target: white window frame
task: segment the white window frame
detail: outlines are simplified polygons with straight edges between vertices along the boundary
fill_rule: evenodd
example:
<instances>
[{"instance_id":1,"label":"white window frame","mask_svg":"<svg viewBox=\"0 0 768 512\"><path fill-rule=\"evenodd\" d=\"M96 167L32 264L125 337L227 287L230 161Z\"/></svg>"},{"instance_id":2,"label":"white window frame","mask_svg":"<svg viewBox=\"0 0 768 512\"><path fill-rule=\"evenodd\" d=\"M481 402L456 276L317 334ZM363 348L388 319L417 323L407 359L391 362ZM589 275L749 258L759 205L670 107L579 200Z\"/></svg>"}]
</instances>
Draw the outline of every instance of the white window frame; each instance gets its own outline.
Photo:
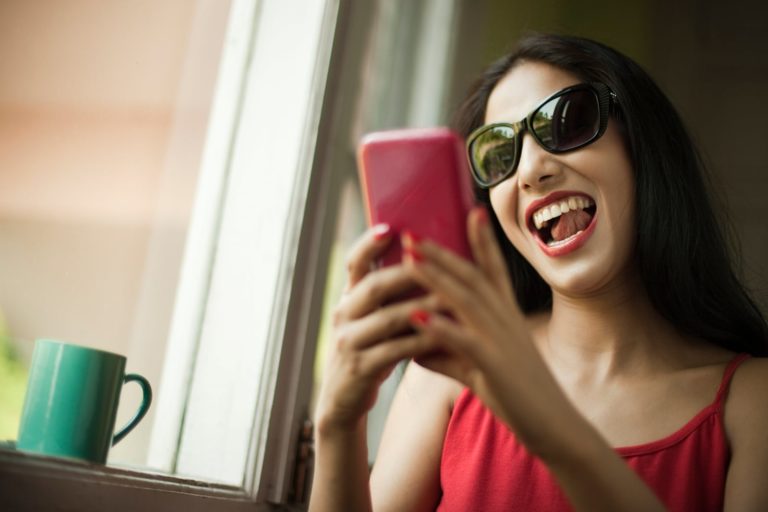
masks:
<instances>
[{"instance_id":1,"label":"white window frame","mask_svg":"<svg viewBox=\"0 0 768 512\"><path fill-rule=\"evenodd\" d=\"M293 2L238 0L233 4L220 84L214 103L209 144L206 150L173 322L150 453L150 465L205 480L218 480L233 485L251 485L260 478L261 461L273 397L291 283L318 126L338 0L306 0L300 6Z\"/></svg>"}]
</instances>

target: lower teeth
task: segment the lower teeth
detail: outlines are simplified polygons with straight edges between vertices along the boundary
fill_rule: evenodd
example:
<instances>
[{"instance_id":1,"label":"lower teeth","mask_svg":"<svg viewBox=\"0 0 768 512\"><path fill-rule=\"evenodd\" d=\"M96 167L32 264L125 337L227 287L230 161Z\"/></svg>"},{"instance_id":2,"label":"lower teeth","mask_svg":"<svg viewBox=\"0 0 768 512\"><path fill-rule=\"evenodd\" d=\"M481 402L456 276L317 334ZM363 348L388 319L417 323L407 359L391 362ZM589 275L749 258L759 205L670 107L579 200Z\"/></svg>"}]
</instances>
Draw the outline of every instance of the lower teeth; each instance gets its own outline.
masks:
<instances>
[{"instance_id":1,"label":"lower teeth","mask_svg":"<svg viewBox=\"0 0 768 512\"><path fill-rule=\"evenodd\" d=\"M576 237L583 232L583 230L579 230L574 234L565 239L558 241L553 240L549 241L546 245L549 247L555 247L559 246L564 245L572 240Z\"/></svg>"}]
</instances>

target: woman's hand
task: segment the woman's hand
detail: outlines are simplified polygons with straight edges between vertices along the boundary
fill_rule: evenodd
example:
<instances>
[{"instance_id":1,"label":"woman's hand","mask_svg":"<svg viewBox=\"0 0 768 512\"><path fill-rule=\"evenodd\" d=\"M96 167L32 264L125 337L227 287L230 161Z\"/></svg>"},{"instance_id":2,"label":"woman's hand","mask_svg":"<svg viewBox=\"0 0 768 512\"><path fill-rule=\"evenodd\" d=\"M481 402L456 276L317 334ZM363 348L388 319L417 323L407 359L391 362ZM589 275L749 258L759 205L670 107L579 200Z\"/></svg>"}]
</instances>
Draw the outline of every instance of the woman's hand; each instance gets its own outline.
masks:
<instances>
[{"instance_id":1,"label":"woman's hand","mask_svg":"<svg viewBox=\"0 0 768 512\"><path fill-rule=\"evenodd\" d=\"M430 350L434 344L429 338L413 331L408 317L414 309L433 311L436 303L434 298L425 296L389 304L394 298L414 288L416 283L404 265L394 265L378 270L372 270L374 260L390 243L393 235L388 225L377 225L366 232L352 249L347 259L348 284L343 296L333 313L333 331L327 364L319 398L317 414L318 428L321 432L350 432L356 429L370 408L374 405L379 386L401 359L420 355Z\"/></svg>"},{"instance_id":2,"label":"woman's hand","mask_svg":"<svg viewBox=\"0 0 768 512\"><path fill-rule=\"evenodd\" d=\"M416 310L411 315L412 324L425 336L433 340L442 350L440 354L419 359L425 366L456 379L467 386L535 452L541 443L542 427L559 415L557 409L560 404L570 413L567 399L552 376L535 346L527 329L525 319L513 294L506 264L491 229L485 209L478 206L468 217L468 235L475 263L471 263L432 242L415 240L412 235L404 234L403 241L407 255L407 265L416 281L436 296L441 306L449 312L449 316Z\"/></svg>"}]
</instances>

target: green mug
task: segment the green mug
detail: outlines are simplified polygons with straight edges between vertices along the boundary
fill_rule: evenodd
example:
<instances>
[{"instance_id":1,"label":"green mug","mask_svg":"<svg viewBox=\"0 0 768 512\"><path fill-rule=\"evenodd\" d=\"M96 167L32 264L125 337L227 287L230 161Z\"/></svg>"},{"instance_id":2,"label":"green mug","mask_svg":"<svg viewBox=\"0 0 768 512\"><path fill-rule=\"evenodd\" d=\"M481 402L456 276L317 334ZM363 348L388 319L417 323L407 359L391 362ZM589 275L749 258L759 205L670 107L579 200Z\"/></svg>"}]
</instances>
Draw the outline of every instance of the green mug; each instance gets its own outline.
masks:
<instances>
[{"instance_id":1,"label":"green mug","mask_svg":"<svg viewBox=\"0 0 768 512\"><path fill-rule=\"evenodd\" d=\"M48 455L73 458L105 464L109 448L121 440L140 422L150 407L152 396L150 384L144 377L136 374L125 374L126 357L117 354L52 340L36 340L32 358L17 442L17 449ZM118 433L113 435L120 394L123 384L136 381L142 388L143 398L137 413Z\"/></svg>"}]
</instances>

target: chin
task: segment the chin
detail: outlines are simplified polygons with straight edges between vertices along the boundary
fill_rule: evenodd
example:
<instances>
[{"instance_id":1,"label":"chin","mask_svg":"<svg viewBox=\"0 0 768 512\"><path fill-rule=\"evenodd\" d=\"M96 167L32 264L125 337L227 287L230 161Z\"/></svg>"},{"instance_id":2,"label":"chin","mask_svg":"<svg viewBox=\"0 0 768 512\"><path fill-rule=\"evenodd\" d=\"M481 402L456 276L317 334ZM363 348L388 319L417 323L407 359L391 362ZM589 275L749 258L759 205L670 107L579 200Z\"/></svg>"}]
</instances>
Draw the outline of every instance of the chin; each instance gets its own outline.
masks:
<instances>
[{"instance_id":1,"label":"chin","mask_svg":"<svg viewBox=\"0 0 768 512\"><path fill-rule=\"evenodd\" d=\"M581 297L594 295L605 289L612 280L608 265L603 262L596 262L573 262L566 268L555 269L549 268L537 268L538 272L554 293L572 297Z\"/></svg>"}]
</instances>

